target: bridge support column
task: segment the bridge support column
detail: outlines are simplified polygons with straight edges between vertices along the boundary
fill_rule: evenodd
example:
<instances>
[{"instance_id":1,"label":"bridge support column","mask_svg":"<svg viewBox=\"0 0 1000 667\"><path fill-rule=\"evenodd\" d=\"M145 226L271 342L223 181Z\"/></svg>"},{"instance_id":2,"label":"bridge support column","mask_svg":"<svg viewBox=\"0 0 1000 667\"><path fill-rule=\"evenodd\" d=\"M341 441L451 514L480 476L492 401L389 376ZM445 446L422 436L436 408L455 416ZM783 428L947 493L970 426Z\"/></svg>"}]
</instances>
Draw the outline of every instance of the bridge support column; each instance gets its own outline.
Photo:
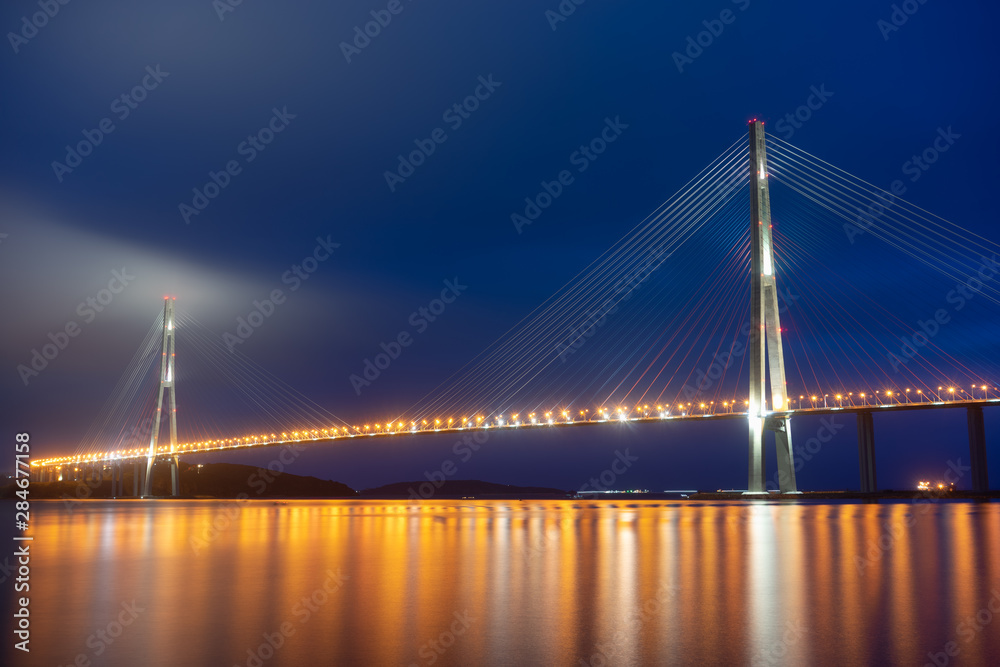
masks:
<instances>
[{"instance_id":1,"label":"bridge support column","mask_svg":"<svg viewBox=\"0 0 1000 667\"><path fill-rule=\"evenodd\" d=\"M133 466L133 497L139 497L140 493L140 467L139 460L135 459Z\"/></svg>"},{"instance_id":2,"label":"bridge support column","mask_svg":"<svg viewBox=\"0 0 1000 667\"><path fill-rule=\"evenodd\" d=\"M749 377L750 381L748 406L750 459L747 494L766 494L765 475L764 440L767 430L774 433L777 453L778 483L781 493L798 493L794 466L789 416L771 417L771 412L788 412L779 309L773 253L764 124L756 119L750 123L749 137L750 143L751 216L750 227L751 249L751 298L749 359ZM770 377L770 410L768 407L767 382Z\"/></svg>"},{"instance_id":3,"label":"bridge support column","mask_svg":"<svg viewBox=\"0 0 1000 667\"><path fill-rule=\"evenodd\" d=\"M147 457L146 476L144 483L144 496L152 496L153 471L155 460L160 450L158 446L159 434L163 412L166 408L170 432L169 437L169 456L167 460L171 466L171 483L172 495L179 495L176 452L177 448L176 398L175 393L176 378L175 367L175 324L173 299L166 298L164 304L162 343L162 351L159 388L156 404L157 408ZM167 408L164 407L165 392L168 399Z\"/></svg>"},{"instance_id":4,"label":"bridge support column","mask_svg":"<svg viewBox=\"0 0 1000 667\"><path fill-rule=\"evenodd\" d=\"M858 442L861 491L867 493L873 493L877 491L873 414L869 411L860 411L857 415Z\"/></svg>"},{"instance_id":5,"label":"bridge support column","mask_svg":"<svg viewBox=\"0 0 1000 667\"><path fill-rule=\"evenodd\" d=\"M972 483L972 491L977 492L989 492L988 472L987 465L983 411L981 406L968 406L967 411L967 417L970 451Z\"/></svg>"},{"instance_id":6,"label":"bridge support column","mask_svg":"<svg viewBox=\"0 0 1000 667\"><path fill-rule=\"evenodd\" d=\"M180 495L179 490L179 464L177 455L170 458L172 492L172 496L176 497Z\"/></svg>"}]
</instances>

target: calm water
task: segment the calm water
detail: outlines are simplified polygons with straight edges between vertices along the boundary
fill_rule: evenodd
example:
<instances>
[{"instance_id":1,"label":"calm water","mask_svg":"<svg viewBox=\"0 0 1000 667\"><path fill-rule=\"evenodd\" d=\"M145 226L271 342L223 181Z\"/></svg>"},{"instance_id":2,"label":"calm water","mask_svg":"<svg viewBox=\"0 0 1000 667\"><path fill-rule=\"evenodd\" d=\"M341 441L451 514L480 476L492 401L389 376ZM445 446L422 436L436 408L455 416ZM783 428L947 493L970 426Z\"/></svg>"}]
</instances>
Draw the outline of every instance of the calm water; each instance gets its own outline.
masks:
<instances>
[{"instance_id":1,"label":"calm water","mask_svg":"<svg viewBox=\"0 0 1000 667\"><path fill-rule=\"evenodd\" d=\"M68 513L61 503L35 503L31 591L33 634L31 660L7 647L5 664L70 665L82 655L94 665L270 666L275 665L547 665L932 664L987 665L1000 663L1000 503L809 504L534 501L310 501L225 503L208 501L90 501Z\"/></svg>"}]
</instances>

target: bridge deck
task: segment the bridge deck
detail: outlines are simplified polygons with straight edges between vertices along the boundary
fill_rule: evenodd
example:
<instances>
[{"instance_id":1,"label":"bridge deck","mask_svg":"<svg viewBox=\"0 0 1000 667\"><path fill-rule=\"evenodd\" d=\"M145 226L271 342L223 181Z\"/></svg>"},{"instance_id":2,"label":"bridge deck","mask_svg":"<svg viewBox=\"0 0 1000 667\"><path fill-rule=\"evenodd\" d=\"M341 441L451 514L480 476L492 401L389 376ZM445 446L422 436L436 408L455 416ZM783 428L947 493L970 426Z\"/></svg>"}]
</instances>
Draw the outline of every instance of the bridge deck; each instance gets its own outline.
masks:
<instances>
[{"instance_id":1,"label":"bridge deck","mask_svg":"<svg viewBox=\"0 0 1000 667\"><path fill-rule=\"evenodd\" d=\"M639 416L620 418L573 420L539 420L535 423L529 423L460 427L423 428L365 433L267 440L205 446L183 445L174 453L180 455L215 452L239 449L277 446L294 443L321 443L356 438L380 438L433 433L459 433L471 431L504 429L509 430L549 428L617 423L637 423L682 421L747 419L747 412L726 412L722 413ZM801 408L770 413L776 417L870 412L874 414L926 410L951 409L1000 405L1000 398L969 400L835 406ZM33 461L32 466L63 465L81 463L100 463L145 460L148 453L144 450L106 457L91 458L70 456ZM167 448L160 448L160 454L165 456L171 454Z\"/></svg>"}]
</instances>

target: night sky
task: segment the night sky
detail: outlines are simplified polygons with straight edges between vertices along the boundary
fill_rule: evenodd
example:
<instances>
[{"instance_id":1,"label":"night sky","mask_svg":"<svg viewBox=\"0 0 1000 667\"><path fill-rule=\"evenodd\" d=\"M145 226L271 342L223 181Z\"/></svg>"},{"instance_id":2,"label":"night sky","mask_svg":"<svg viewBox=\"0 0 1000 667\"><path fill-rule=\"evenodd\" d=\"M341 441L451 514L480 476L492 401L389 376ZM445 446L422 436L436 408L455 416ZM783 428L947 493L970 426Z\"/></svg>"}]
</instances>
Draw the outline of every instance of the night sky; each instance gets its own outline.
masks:
<instances>
[{"instance_id":1,"label":"night sky","mask_svg":"<svg viewBox=\"0 0 1000 667\"><path fill-rule=\"evenodd\" d=\"M903 179L906 200L988 239L997 240L995 186L1000 176L995 115L1000 98L996 3L960 2L867 2L810 3L745 0L682 3L378 1L310 2L74 2L64 5L15 0L0 9L3 30L0 181L3 433L31 431L36 457L72 452L111 393L168 295L220 340L277 288L287 297L237 350L348 423L374 421L406 410L533 310L742 136L750 118L762 118L775 135L881 188ZM610 466L618 449L638 458L617 486L657 489L746 488L746 426L733 423L629 426L495 434L466 462L454 455L454 435L357 441L306 450L290 469L363 487L420 478L450 459L460 463L457 477L575 489ZM925 318L944 301L950 281L870 237L850 244L835 220L827 233L804 236L808 251L838 276L908 324ZM959 410L876 417L879 486L908 489L921 477L940 477L952 461L968 462L965 413ZM733 236L697 240L650 278L679 298L657 298L652 281L630 305L667 321L708 278L717 258L739 242L742 222ZM934 340L980 374L996 376L997 305L979 298ZM800 489L858 488L855 420L847 415L833 438L799 472ZM359 396L349 378L403 330L414 335L413 343ZM211 424L214 398L185 389L198 375L178 357L180 421ZM532 224L517 229L511 217L565 168L575 179ZM68 324L78 334L35 376L17 370ZM419 331L410 316L442 293L447 280L466 286L438 318ZM615 142L578 172L572 154L610 125L618 127ZM1000 478L1000 409L985 411L993 487ZM932 166L916 173L908 162L933 144L942 131L958 136ZM791 211L773 192L775 228L796 239ZM262 450L204 459L264 465L276 452ZM418 167L400 170L399 157L422 145L435 147ZM125 287L97 313L85 300L125 281ZM794 432L808 438L821 427L817 418L800 418ZM301 279L292 268L309 256L326 257ZM815 104L804 123L786 118L811 99ZM791 393L816 391L788 373ZM374 37L358 36L372 20L383 22ZM623 318L594 338L627 328ZM452 108L477 94L471 111Z\"/></svg>"}]
</instances>

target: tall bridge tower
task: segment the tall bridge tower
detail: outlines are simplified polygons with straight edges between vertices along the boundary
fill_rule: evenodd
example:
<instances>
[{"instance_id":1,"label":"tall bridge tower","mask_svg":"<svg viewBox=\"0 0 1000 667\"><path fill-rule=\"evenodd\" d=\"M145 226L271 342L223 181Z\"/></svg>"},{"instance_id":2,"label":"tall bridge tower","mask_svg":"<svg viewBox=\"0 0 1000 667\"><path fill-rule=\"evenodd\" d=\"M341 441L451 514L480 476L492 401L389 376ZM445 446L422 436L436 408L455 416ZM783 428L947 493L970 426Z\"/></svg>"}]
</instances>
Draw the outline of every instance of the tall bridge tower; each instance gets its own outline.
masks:
<instances>
[{"instance_id":1,"label":"tall bridge tower","mask_svg":"<svg viewBox=\"0 0 1000 667\"><path fill-rule=\"evenodd\" d=\"M178 460L176 452L177 442L176 404L175 387L176 382L175 365L175 345L174 298L165 297L163 322L162 349L159 389L149 451L147 457L147 465L143 492L144 496L152 496L153 469L158 453L158 445L165 391L169 394L169 415L170 445L168 458L171 470L172 496L179 496L179 479Z\"/></svg>"},{"instance_id":2,"label":"tall bridge tower","mask_svg":"<svg viewBox=\"0 0 1000 667\"><path fill-rule=\"evenodd\" d=\"M775 434L780 492L797 493L793 462L790 417L769 417L771 411L785 411L788 407L772 239L764 124L755 118L749 125L751 192L751 293L750 378L748 417L749 423L749 467L748 494L766 493L764 440L767 430ZM770 378L771 410L768 409L767 392L768 369Z\"/></svg>"}]
</instances>

